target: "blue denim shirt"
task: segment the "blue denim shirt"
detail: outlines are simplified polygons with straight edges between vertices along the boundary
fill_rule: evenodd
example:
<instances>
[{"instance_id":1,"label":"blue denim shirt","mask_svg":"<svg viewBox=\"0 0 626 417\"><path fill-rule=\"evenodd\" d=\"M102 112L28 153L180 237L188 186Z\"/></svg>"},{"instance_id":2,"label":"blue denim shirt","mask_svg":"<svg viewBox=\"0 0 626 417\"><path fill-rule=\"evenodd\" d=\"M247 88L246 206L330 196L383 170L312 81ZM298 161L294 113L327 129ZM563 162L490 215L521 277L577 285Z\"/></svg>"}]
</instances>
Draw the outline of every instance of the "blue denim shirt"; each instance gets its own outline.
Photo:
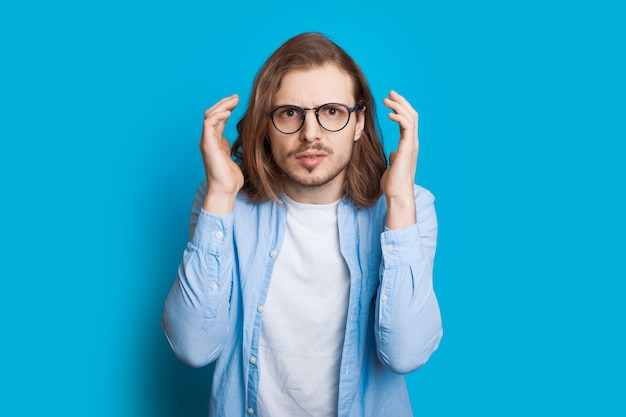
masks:
<instances>
[{"instance_id":1,"label":"blue denim shirt","mask_svg":"<svg viewBox=\"0 0 626 417\"><path fill-rule=\"evenodd\" d=\"M345 338L341 360L337 417L385 416L394 417L413 416L404 375L422 366L437 348L442 336L441 317L433 288L432 275L437 235L437 223L432 193L416 185L414 190L417 212L417 224L402 229L390 230L385 227L386 201L382 196L375 205L357 210L345 197L338 205L338 217L340 248L350 272L351 281ZM191 214L190 236L176 280L167 298L163 314L163 328L174 353L185 363L197 367L216 361L209 413L213 417L256 416L260 364L257 360L263 308L275 262L280 251L285 229L286 207L279 202L273 201L261 204L250 204L243 195L237 199L234 212L223 216L215 216L201 210L207 184L202 182L196 194Z\"/></svg>"}]
</instances>

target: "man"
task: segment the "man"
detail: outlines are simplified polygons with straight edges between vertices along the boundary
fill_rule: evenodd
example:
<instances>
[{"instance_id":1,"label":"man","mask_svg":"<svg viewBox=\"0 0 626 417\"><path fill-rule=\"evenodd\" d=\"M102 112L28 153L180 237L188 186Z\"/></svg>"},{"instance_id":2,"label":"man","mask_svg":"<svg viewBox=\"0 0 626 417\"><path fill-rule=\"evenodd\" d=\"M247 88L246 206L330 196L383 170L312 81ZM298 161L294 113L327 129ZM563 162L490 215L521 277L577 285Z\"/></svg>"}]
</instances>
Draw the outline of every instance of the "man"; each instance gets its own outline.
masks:
<instances>
[{"instance_id":1,"label":"man","mask_svg":"<svg viewBox=\"0 0 626 417\"><path fill-rule=\"evenodd\" d=\"M377 129L373 97L363 73L345 51L320 34L306 33L288 40L267 61L256 76L246 112L237 125L239 136L232 149L222 134L239 96L226 97L206 111L200 145L206 176L195 197L191 216L190 237L177 278L168 296L163 315L163 328L176 356L193 367L216 361L210 408L211 416L412 416L404 375L422 366L438 346L442 335L441 318L431 279L438 227L431 193L414 184L418 151L418 116L406 99L393 90L383 102L391 111L389 118L400 126L399 149L391 154L389 169Z\"/></svg>"}]
</instances>

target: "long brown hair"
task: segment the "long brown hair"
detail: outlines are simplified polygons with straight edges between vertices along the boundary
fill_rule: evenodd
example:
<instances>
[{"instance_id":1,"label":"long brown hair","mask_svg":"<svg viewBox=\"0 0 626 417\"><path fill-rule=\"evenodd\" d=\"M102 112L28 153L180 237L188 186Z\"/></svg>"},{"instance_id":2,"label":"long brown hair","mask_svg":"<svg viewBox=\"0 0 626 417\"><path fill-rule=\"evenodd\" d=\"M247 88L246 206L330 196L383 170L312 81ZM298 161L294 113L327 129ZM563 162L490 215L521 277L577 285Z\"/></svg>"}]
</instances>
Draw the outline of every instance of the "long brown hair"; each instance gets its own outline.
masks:
<instances>
[{"instance_id":1,"label":"long brown hair","mask_svg":"<svg viewBox=\"0 0 626 417\"><path fill-rule=\"evenodd\" d=\"M365 127L360 139L355 142L350 162L348 166L345 185L345 195L357 208L374 204L381 194L380 179L387 165L387 161L382 144L382 137L377 120L374 100L367 81L361 69L349 55L340 47L320 33L304 33L289 39L273 53L261 68L255 78L246 112L237 125L238 137L233 146L232 151L233 156L240 166L244 175L244 185L242 189L250 201L259 203L279 198L282 193L282 172L273 159L267 133L269 112L284 75L293 70L319 67L329 63L336 65L353 79L355 102L365 107Z\"/></svg>"}]
</instances>

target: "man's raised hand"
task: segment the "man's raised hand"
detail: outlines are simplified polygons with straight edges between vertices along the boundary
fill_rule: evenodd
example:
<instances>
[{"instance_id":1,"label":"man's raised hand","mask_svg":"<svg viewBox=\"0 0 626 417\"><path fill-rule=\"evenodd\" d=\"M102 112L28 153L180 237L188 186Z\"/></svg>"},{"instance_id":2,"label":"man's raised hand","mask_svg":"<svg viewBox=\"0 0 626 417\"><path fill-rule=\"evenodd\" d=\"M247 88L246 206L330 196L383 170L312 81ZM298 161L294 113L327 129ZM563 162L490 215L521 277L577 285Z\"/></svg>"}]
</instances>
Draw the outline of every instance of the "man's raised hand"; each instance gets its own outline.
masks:
<instances>
[{"instance_id":1,"label":"man's raised hand","mask_svg":"<svg viewBox=\"0 0 626 417\"><path fill-rule=\"evenodd\" d=\"M381 188L387 199L388 206L387 227L394 229L414 224L416 220L415 207L413 194L419 146L418 137L418 114L406 99L395 91L391 91L388 98L383 100L385 106L393 111L389 115L389 119L399 124L400 136L397 150L390 154L390 167L386 170L381 179Z\"/></svg>"},{"instance_id":2,"label":"man's raised hand","mask_svg":"<svg viewBox=\"0 0 626 417\"><path fill-rule=\"evenodd\" d=\"M243 174L240 168L231 157L231 150L229 142L223 135L226 123L239 101L237 94L224 98L205 111L203 128L200 145L205 171L208 189L203 205L203 210L216 215L222 215L232 212L236 196L243 185Z\"/></svg>"}]
</instances>

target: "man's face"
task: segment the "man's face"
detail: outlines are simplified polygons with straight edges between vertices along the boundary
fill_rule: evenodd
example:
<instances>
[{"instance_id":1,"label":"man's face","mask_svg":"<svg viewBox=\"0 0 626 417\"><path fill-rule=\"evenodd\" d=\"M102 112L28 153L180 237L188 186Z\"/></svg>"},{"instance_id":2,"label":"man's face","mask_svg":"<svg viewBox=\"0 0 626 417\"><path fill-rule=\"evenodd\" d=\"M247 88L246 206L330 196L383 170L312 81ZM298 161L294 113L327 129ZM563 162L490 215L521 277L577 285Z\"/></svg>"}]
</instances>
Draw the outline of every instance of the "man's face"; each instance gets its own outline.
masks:
<instances>
[{"instance_id":1,"label":"man's face","mask_svg":"<svg viewBox=\"0 0 626 417\"><path fill-rule=\"evenodd\" d=\"M286 134L277 130L268 118L268 126L269 138L274 159L285 175L284 190L290 198L303 203L316 203L321 204L333 202L341 198L343 194L343 186L354 143L360 138L364 127L364 115L359 116L359 111L352 113L346 127L336 132L326 131L317 121L314 110L307 110L304 125L296 133ZM290 71L283 77L281 86L275 97L273 108L285 105L293 105L303 108L315 108L328 103L341 103L353 108L355 104L352 79L332 64L312 69Z\"/></svg>"}]
</instances>

